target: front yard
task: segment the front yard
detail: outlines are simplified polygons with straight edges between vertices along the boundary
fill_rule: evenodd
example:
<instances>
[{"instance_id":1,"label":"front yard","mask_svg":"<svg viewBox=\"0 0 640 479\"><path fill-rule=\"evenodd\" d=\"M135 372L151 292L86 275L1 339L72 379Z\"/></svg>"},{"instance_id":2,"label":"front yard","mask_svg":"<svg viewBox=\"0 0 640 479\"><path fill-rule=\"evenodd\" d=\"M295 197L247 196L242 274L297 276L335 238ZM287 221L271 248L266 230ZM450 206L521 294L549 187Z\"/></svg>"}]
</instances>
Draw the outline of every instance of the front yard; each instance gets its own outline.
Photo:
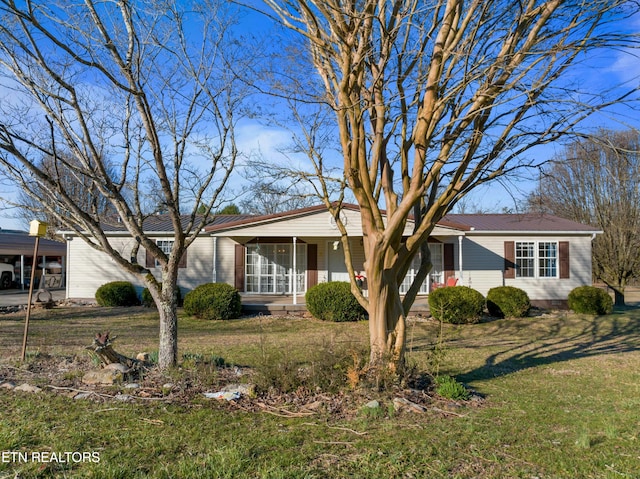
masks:
<instances>
[{"instance_id":1,"label":"front yard","mask_svg":"<svg viewBox=\"0 0 640 479\"><path fill-rule=\"evenodd\" d=\"M246 383L248 371L269 365L306 368L315 351L361 353L367 342L367 323L327 323L311 319L259 317L213 323L182 318L179 331L182 368L162 375L152 371L137 380L137 389L125 383L102 387L85 386L79 381L85 371L95 366L85 348L97 332L108 330L117 337L115 349L129 356L157 349L157 319L149 309L66 308L35 312L30 330L28 361L22 366L19 361L24 315L0 315L0 382L27 383L43 389L38 394L0 388L0 478L79 477L113 478L156 477L302 478L351 477L374 478L611 478L638 477L640 463L640 309L629 309L604 317L547 315L519 320L501 320L466 326L445 326L442 346L434 353L440 324L427 320L411 320L408 331L409 360L420 370L438 368L441 374L452 374L479 394L466 403L434 398L425 401L426 413L395 412L389 395L368 391L293 391L274 403L274 394L229 401L206 398L202 392L215 391L231 374ZM372 399L381 403L377 409L363 408ZM224 358L226 367L216 366L217 358ZM81 391L89 394L73 399Z\"/></svg>"}]
</instances>

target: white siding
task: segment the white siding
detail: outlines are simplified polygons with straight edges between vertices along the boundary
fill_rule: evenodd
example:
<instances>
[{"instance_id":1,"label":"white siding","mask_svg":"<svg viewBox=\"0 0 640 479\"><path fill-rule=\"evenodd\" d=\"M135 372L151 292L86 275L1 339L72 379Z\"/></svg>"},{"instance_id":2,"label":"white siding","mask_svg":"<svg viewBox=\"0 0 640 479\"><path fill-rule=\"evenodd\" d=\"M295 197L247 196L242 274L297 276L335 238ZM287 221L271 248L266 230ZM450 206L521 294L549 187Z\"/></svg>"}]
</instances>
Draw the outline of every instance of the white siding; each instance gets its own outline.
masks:
<instances>
[{"instance_id":1,"label":"white siding","mask_svg":"<svg viewBox=\"0 0 640 479\"><path fill-rule=\"evenodd\" d=\"M332 222L332 217L326 210L292 218L275 218L267 222L243 227L235 227L230 230L216 233L215 236L268 237L320 237L324 238L331 237L339 237L339 232L336 226ZM362 237L362 224L360 212L344 209L342 214L346 221L347 234L351 237ZM433 235L442 235L459 234L458 230L436 226ZM405 235L410 235L413 230L413 222L408 222L405 228Z\"/></svg>"},{"instance_id":2,"label":"white siding","mask_svg":"<svg viewBox=\"0 0 640 479\"><path fill-rule=\"evenodd\" d=\"M114 260L104 253L96 251L82 240L76 237L68 243L69 265L67 279L67 297L72 298L94 298L96 289L107 282L116 281L130 281L141 291L144 287L143 283L134 275L123 270ZM179 270L178 285L184 289L191 289L200 284L211 281L212 276L213 238L203 236L198 238L189 248L187 254L187 268ZM128 258L134 245L134 239L126 237L117 237L110 240L111 244L123 257ZM138 254L138 261L141 266L145 264L146 252L142 247ZM160 270L152 267L151 272L160 280ZM160 239L172 239L170 238L156 238Z\"/></svg>"},{"instance_id":3,"label":"white siding","mask_svg":"<svg viewBox=\"0 0 640 479\"><path fill-rule=\"evenodd\" d=\"M239 243L230 238L221 237L217 238L216 259L216 282L225 283L235 286L235 245Z\"/></svg>"},{"instance_id":4,"label":"white siding","mask_svg":"<svg viewBox=\"0 0 640 479\"><path fill-rule=\"evenodd\" d=\"M504 285L517 287L526 291L531 300L566 300L570 291L578 286L591 284L592 280L591 261L591 236L526 236L522 235L514 236L479 236L466 237L463 242L463 284L470 286L485 295L491 288ZM570 277L566 279L554 278L519 278L503 279L504 261L504 241L568 241L570 252L569 258L570 272Z\"/></svg>"}]
</instances>

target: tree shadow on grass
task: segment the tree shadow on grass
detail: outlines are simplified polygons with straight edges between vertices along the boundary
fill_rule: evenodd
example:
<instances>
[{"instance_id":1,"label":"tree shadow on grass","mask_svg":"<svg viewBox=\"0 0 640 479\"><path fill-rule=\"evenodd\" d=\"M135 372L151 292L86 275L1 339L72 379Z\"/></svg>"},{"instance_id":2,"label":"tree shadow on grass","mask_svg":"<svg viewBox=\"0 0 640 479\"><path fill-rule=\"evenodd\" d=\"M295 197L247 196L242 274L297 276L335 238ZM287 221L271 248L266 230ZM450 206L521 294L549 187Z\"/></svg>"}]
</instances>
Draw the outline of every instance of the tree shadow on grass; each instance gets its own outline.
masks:
<instances>
[{"instance_id":1,"label":"tree shadow on grass","mask_svg":"<svg viewBox=\"0 0 640 479\"><path fill-rule=\"evenodd\" d=\"M591 317L587 316L562 319L547 323L548 327L543 330L537 330L526 340L499 340L499 327L496 331L497 346L505 348L486 357L482 366L457 376L457 379L463 382L478 381L503 376L534 367L565 362L576 359L640 351L640 309L625 309L603 317ZM504 322L507 328L513 328L514 323Z\"/></svg>"}]
</instances>

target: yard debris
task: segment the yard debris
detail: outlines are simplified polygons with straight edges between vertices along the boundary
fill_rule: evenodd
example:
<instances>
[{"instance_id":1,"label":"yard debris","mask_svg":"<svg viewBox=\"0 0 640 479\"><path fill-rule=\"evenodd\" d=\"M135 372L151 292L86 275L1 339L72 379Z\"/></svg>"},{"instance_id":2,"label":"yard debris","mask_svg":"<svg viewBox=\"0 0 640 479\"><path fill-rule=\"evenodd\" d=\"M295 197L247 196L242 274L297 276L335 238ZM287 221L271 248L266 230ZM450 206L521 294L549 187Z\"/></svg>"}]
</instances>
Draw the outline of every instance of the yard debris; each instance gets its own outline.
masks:
<instances>
[{"instance_id":1,"label":"yard debris","mask_svg":"<svg viewBox=\"0 0 640 479\"><path fill-rule=\"evenodd\" d=\"M421 405L408 400L402 397L395 397L393 400L393 404L395 411L400 412L405 411L415 413L424 413L427 409Z\"/></svg>"},{"instance_id":2,"label":"yard debris","mask_svg":"<svg viewBox=\"0 0 640 479\"><path fill-rule=\"evenodd\" d=\"M94 338L91 346L87 346L86 348L96 354L103 365L107 366L111 364L122 364L130 371L143 369L149 366L146 360L141 360L134 358L130 358L119 353L113 349L112 345L116 338L117 337L109 338L110 331L107 331L103 333L97 333Z\"/></svg>"},{"instance_id":3,"label":"yard debris","mask_svg":"<svg viewBox=\"0 0 640 479\"><path fill-rule=\"evenodd\" d=\"M363 406L363 408L370 409L376 409L380 408L380 404L378 400L372 400Z\"/></svg>"},{"instance_id":4,"label":"yard debris","mask_svg":"<svg viewBox=\"0 0 640 479\"><path fill-rule=\"evenodd\" d=\"M82 382L87 385L111 385L116 383L122 381L123 376L122 372L115 369L109 368L105 368L97 370L92 370L83 375Z\"/></svg>"},{"instance_id":5,"label":"yard debris","mask_svg":"<svg viewBox=\"0 0 640 479\"><path fill-rule=\"evenodd\" d=\"M430 393L431 382L427 380L410 383L414 389L394 388L387 392L375 391L365 388L353 390L347 388L329 392L315 388L300 387L292 392L279 392L276 388L260 389L252 381L255 371L249 366L219 365L202 367L198 364L171 372L171 376L159 369L147 365L143 371L117 361L96 370L95 358L82 353L71 356L51 355L39 352L25 367L17 368L6 362L0 362L0 394L10 394L7 390L24 383L44 385L48 393L54 393L78 400L107 403L126 402L140 403L154 401L178 405L186 408L203 407L202 400L216 399L205 404L209 407L232 411L241 411L274 415L280 417L330 417L336 420L352 418L361 413L364 407L377 408L381 417L393 412L393 405L400 410L396 414L407 414L427 413L453 417L464 414L464 410L451 411L452 407ZM97 339L108 344L113 340L104 335ZM478 407L478 404L465 403L466 406Z\"/></svg>"},{"instance_id":6,"label":"yard debris","mask_svg":"<svg viewBox=\"0 0 640 479\"><path fill-rule=\"evenodd\" d=\"M31 385L27 383L24 383L20 385L13 388L14 391L19 391L31 393L38 393L42 391L42 389L36 386Z\"/></svg>"},{"instance_id":7,"label":"yard debris","mask_svg":"<svg viewBox=\"0 0 640 479\"><path fill-rule=\"evenodd\" d=\"M215 399L222 399L228 401L234 401L239 399L242 397L254 397L256 393L256 389L254 384L229 384L224 389L217 392L207 392L203 393L206 398Z\"/></svg>"},{"instance_id":8,"label":"yard debris","mask_svg":"<svg viewBox=\"0 0 640 479\"><path fill-rule=\"evenodd\" d=\"M241 395L239 392L221 391L216 392L206 392L202 394L209 399L222 399L228 401L232 401L240 399Z\"/></svg>"}]
</instances>

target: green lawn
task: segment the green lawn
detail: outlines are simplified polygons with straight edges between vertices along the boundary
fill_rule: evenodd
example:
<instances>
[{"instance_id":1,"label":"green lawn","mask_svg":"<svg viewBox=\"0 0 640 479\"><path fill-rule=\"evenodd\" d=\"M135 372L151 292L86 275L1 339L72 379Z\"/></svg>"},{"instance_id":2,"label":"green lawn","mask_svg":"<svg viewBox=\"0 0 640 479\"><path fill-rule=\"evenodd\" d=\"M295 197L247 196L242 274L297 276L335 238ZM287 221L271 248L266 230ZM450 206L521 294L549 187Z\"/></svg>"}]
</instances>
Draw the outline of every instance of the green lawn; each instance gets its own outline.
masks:
<instances>
[{"instance_id":1,"label":"green lawn","mask_svg":"<svg viewBox=\"0 0 640 479\"><path fill-rule=\"evenodd\" d=\"M0 478L59 477L130 478L139 477L306 478L640 478L640 310L625 310L606 317L548 316L518 320L501 320L466 326L444 327L445 352L439 363L440 373L452 374L486 397L482 402L454 408L444 402L424 414L387 414L388 399L380 394L385 414L353 414L336 417L326 413L288 418L262 412L249 412L197 397L178 404L146 399L134 402L74 400L46 389L38 395L0 390ZM180 321L180 353L222 356L234 365L253 366L267 351L278 351L302 361L312 350L336 344L352 347L366 344L368 323L334 324L306 319L256 318L222 322ZM94 333L108 329L118 336L116 350L129 355L158 348L156 316L143 309L82 308L38 312L33 319L29 341L30 357L87 357L82 348L90 343ZM21 368L18 360L23 328L22 315L0 316L0 366L27 379L31 373ZM433 363L432 349L440 328L435 322L421 321L409 324L409 360L421 369ZM31 460L34 453L94 452L86 462ZM28 454L27 463L20 460L17 453Z\"/></svg>"}]
</instances>

